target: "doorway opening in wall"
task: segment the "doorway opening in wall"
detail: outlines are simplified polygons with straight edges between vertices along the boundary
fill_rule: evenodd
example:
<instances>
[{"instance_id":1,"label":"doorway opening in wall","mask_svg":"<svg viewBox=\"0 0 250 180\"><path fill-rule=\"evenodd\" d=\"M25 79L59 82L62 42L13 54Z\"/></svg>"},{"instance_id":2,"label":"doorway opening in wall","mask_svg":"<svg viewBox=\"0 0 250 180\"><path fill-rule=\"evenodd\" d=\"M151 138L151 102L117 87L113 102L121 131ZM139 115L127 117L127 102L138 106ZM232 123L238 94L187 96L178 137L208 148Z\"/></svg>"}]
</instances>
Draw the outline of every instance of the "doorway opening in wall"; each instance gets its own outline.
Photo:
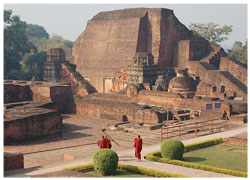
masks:
<instances>
[{"instance_id":1,"label":"doorway opening in wall","mask_svg":"<svg viewBox=\"0 0 250 180\"><path fill-rule=\"evenodd\" d=\"M127 122L128 120L127 116L125 115L123 115L122 120L123 122Z\"/></svg>"},{"instance_id":2,"label":"doorway opening in wall","mask_svg":"<svg viewBox=\"0 0 250 180\"><path fill-rule=\"evenodd\" d=\"M225 91L225 86L221 86L221 93L224 93Z\"/></svg>"}]
</instances>

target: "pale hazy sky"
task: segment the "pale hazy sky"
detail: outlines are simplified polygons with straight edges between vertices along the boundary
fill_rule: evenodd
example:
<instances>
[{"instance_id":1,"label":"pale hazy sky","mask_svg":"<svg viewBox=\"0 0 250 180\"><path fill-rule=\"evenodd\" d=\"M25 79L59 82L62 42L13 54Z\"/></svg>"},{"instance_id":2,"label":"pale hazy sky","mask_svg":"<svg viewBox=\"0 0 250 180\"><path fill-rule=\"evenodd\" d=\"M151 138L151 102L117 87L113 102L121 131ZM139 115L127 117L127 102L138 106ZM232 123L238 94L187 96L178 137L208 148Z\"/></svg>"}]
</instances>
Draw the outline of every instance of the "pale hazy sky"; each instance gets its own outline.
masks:
<instances>
[{"instance_id":1,"label":"pale hazy sky","mask_svg":"<svg viewBox=\"0 0 250 180\"><path fill-rule=\"evenodd\" d=\"M4 4L4 9L12 9L14 15L20 15L21 20L25 21L28 23L37 24L43 26L47 30L49 34L57 34L67 39L74 41L84 30L88 21L99 12L119 9L140 7L155 8L165 8L172 9L180 22L187 26L191 23L203 23L214 22L223 25L233 25L233 32L228 40L221 44L226 49L231 47L234 41L238 40L239 41L245 42L247 38L247 4Z\"/></svg>"}]
</instances>

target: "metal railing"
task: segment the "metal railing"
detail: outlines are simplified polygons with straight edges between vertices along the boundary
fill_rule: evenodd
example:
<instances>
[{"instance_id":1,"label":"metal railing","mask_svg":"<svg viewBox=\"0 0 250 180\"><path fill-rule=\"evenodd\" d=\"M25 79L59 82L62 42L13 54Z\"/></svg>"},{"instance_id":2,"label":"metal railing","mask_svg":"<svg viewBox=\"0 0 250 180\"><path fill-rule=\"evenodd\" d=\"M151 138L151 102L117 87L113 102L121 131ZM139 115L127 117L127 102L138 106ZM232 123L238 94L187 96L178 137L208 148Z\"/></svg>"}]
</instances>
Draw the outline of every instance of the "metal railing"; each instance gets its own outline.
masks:
<instances>
[{"instance_id":1,"label":"metal railing","mask_svg":"<svg viewBox=\"0 0 250 180\"><path fill-rule=\"evenodd\" d=\"M161 127L161 137L160 135L161 142L166 139L177 137L180 139L180 137L185 135L195 133L195 136L198 136L198 132L212 131L213 134L214 132L214 130L219 129L226 127L227 120L221 119L216 119L200 121L197 121L197 119L195 119L195 122L185 123L179 122L179 124L174 124L176 123L170 124L168 123Z\"/></svg>"}]
</instances>

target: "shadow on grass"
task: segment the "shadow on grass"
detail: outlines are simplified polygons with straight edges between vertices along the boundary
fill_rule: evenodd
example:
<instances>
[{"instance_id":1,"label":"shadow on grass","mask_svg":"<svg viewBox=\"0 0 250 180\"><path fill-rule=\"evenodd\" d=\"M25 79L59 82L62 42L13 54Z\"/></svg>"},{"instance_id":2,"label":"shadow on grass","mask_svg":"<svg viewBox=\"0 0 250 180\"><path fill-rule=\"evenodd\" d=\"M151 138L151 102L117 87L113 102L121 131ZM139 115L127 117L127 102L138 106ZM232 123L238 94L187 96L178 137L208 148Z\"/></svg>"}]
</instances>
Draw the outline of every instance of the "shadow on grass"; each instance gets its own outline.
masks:
<instances>
[{"instance_id":1,"label":"shadow on grass","mask_svg":"<svg viewBox=\"0 0 250 180\"><path fill-rule=\"evenodd\" d=\"M199 162L207 160L205 159L207 158L195 157L184 157L184 161L191 162Z\"/></svg>"}]
</instances>

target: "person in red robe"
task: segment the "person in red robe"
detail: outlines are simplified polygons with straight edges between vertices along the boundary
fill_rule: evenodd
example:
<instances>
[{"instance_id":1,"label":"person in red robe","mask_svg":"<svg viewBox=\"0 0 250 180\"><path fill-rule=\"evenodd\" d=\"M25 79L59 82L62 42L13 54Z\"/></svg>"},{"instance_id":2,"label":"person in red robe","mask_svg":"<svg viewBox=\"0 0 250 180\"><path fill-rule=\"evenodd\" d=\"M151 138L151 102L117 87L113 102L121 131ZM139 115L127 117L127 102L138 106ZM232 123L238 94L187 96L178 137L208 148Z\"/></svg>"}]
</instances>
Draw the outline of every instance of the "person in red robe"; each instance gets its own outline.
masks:
<instances>
[{"instance_id":1,"label":"person in red robe","mask_svg":"<svg viewBox=\"0 0 250 180\"><path fill-rule=\"evenodd\" d=\"M134 139L135 154L135 156L140 162L141 160L142 143L143 144L141 137L140 139L140 135L138 135L138 137Z\"/></svg>"},{"instance_id":2,"label":"person in red robe","mask_svg":"<svg viewBox=\"0 0 250 180\"><path fill-rule=\"evenodd\" d=\"M102 136L102 138L98 141L98 145L100 148L101 149L107 148L107 143L108 145L107 141L106 137L105 139L104 136Z\"/></svg>"},{"instance_id":3,"label":"person in red robe","mask_svg":"<svg viewBox=\"0 0 250 180\"><path fill-rule=\"evenodd\" d=\"M112 145L111 146L111 141L106 135L105 137L107 141L107 148L110 149L111 149Z\"/></svg>"}]
</instances>

